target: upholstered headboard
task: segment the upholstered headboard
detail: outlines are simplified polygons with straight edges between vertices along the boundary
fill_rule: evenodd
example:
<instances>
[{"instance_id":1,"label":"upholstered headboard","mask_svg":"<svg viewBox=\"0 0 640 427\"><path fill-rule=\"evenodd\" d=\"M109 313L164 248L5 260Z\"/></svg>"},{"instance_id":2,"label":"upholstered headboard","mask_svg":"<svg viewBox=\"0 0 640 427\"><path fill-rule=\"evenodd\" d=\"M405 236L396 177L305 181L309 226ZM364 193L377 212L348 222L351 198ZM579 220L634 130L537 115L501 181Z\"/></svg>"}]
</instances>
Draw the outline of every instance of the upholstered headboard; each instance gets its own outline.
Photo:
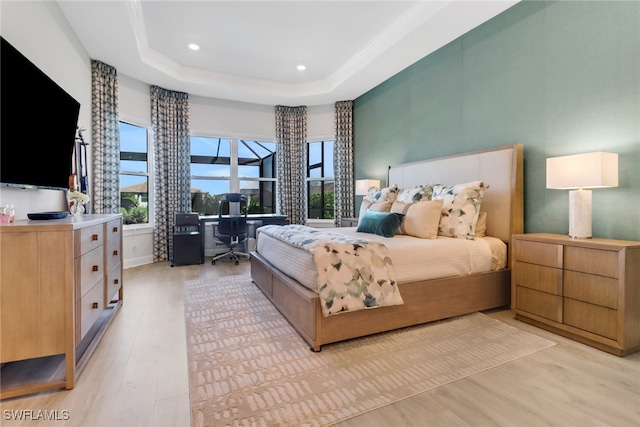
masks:
<instances>
[{"instance_id":1,"label":"upholstered headboard","mask_svg":"<svg viewBox=\"0 0 640 427\"><path fill-rule=\"evenodd\" d=\"M481 210L487 212L487 235L497 237L509 244L512 234L523 233L523 149L521 144L514 145L444 157L408 163L388 167L388 185L397 184L399 188L409 188L422 184L440 184L449 185L481 180L490 185L484 194Z\"/></svg>"}]
</instances>

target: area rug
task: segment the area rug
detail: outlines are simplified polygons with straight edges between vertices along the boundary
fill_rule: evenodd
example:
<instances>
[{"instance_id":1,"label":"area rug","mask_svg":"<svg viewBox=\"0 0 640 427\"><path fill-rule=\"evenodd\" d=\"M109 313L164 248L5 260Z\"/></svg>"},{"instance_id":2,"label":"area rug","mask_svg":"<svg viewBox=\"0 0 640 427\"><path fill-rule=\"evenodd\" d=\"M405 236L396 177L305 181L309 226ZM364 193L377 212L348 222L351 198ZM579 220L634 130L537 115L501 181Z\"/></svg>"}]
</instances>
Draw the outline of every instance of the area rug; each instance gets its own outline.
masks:
<instances>
[{"instance_id":1,"label":"area rug","mask_svg":"<svg viewBox=\"0 0 640 427\"><path fill-rule=\"evenodd\" d=\"M311 352L309 347L246 275L189 282L184 285L185 313L192 426L327 426L531 354L556 344L480 313L323 346L321 352Z\"/></svg>"}]
</instances>

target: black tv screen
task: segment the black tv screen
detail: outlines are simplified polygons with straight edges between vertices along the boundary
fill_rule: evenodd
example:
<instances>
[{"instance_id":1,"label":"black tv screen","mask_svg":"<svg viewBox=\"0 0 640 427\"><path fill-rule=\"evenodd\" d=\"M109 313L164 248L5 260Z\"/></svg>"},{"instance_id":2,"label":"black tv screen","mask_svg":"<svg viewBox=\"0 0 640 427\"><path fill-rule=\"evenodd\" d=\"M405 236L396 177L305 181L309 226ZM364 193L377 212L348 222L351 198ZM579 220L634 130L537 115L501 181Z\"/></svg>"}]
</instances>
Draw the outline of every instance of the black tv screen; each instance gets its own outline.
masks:
<instances>
[{"instance_id":1,"label":"black tv screen","mask_svg":"<svg viewBox=\"0 0 640 427\"><path fill-rule=\"evenodd\" d=\"M1 37L0 57L0 183L6 186L64 189L69 188L69 177L71 173L73 148L74 148L80 104L9 43Z\"/></svg>"}]
</instances>

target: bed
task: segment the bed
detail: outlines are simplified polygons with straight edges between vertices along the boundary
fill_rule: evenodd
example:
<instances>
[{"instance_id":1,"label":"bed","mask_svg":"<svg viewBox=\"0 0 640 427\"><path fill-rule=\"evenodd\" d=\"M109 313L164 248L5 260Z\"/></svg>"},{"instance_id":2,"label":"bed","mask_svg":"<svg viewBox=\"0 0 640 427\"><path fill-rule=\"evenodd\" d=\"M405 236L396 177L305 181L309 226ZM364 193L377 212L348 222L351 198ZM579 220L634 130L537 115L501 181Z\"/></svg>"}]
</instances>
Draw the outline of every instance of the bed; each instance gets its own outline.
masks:
<instances>
[{"instance_id":1,"label":"bed","mask_svg":"<svg viewBox=\"0 0 640 427\"><path fill-rule=\"evenodd\" d=\"M372 239L382 241L389 251L396 256L393 260L397 281L397 289L404 303L364 310L349 311L326 316L318 290L314 288L314 270L310 262L291 254L286 244L275 241L264 233L258 233L256 250L251 253L251 274L253 282L270 300L314 351L320 351L322 345L475 312L510 305L510 267L509 244L512 234L523 233L523 149L521 144L398 165L389 167L388 183L406 189L427 183L455 184L481 180L490 186L483 194L481 209L486 215L486 236L467 241L448 237L433 239L419 239L404 235L387 238L376 236ZM471 254L489 251L489 262L486 255L470 256L473 265L441 265L444 261L417 262L403 263L402 249L414 244L422 244L455 246ZM356 232L356 228L336 228L326 232L362 237L368 234Z\"/></svg>"}]
</instances>

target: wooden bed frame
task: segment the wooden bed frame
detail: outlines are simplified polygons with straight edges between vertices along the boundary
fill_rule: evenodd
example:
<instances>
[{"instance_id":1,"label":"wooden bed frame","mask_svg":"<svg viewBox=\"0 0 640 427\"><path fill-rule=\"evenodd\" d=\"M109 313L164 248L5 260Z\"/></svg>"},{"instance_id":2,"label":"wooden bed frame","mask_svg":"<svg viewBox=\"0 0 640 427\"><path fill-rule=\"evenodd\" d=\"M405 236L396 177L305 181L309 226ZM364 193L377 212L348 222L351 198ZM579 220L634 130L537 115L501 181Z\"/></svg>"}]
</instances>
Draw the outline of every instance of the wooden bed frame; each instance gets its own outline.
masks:
<instances>
[{"instance_id":1,"label":"wooden bed frame","mask_svg":"<svg viewBox=\"0 0 640 427\"><path fill-rule=\"evenodd\" d=\"M405 304L356 311L323 317L318 295L282 272L255 250L251 255L251 275L254 282L311 347L312 351L320 351L322 345L470 313L509 305L511 280L510 255L507 268L499 271L397 284ZM389 183L396 184L401 188L410 188L415 185L431 183L452 184L480 180L487 182L490 186L483 199L482 210L487 212L487 235L498 237L509 245L512 234L523 233L523 149L521 144L393 166L389 170Z\"/></svg>"}]
</instances>

